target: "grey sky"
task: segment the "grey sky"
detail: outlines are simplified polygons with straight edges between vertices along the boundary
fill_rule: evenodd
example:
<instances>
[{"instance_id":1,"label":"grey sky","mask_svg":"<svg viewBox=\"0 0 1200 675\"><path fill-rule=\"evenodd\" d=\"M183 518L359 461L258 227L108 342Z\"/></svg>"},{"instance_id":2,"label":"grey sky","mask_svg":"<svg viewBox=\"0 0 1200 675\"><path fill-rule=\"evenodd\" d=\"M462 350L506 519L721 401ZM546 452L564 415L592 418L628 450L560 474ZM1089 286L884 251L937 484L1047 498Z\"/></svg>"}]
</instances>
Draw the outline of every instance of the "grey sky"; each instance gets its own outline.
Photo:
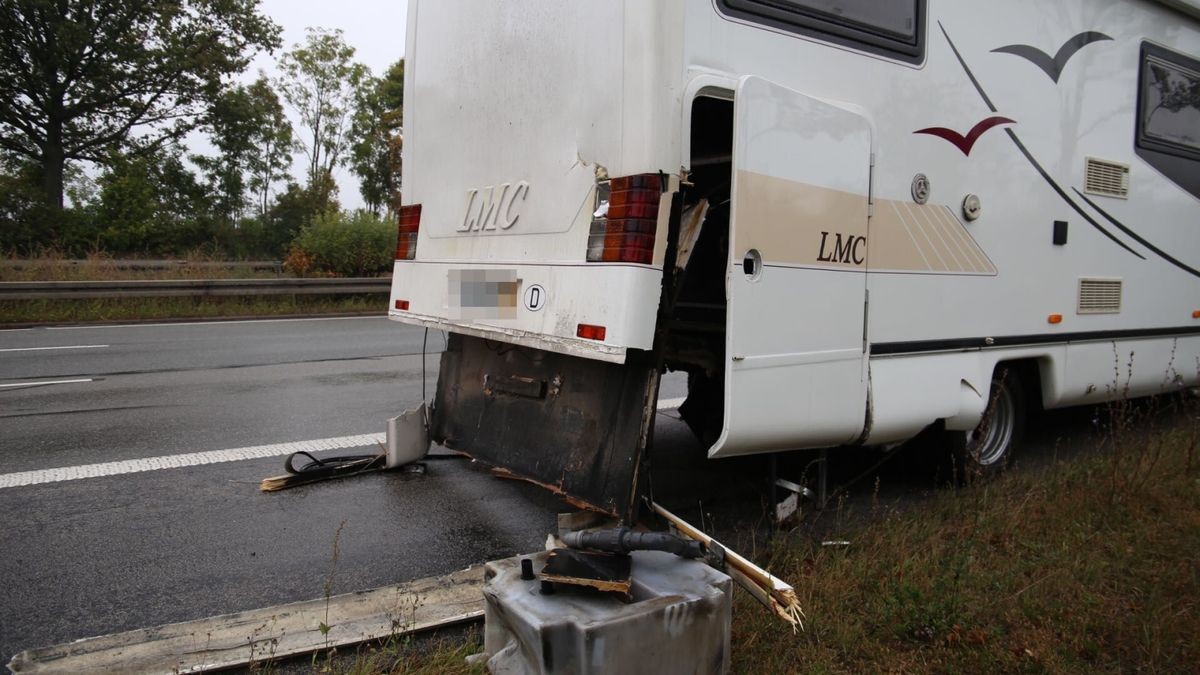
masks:
<instances>
[{"instance_id":1,"label":"grey sky","mask_svg":"<svg viewBox=\"0 0 1200 675\"><path fill-rule=\"evenodd\" d=\"M403 57L406 31L407 0L262 0L260 10L283 28L283 48L272 54L259 54L243 78L249 82L257 78L260 70L273 78L276 74L276 59L295 44L303 41L307 26L343 30L348 44L356 49L356 60L368 66L374 75L380 76L388 66ZM339 200L343 207L349 209L363 207L358 179L343 165L336 171L335 178L339 187ZM304 158L299 153L292 174L297 181L304 179ZM207 152L211 146L203 139L193 139L192 146L196 151ZM288 109L294 125L299 123L293 112Z\"/></svg>"},{"instance_id":2,"label":"grey sky","mask_svg":"<svg viewBox=\"0 0 1200 675\"><path fill-rule=\"evenodd\" d=\"M406 28L407 0L261 0L261 11L282 27L284 51L303 40L306 27L318 27L343 30L348 44L356 48L356 59L368 66L374 74L380 75L386 67L403 57ZM260 55L251 68L255 72L260 68L273 73L276 55Z\"/></svg>"}]
</instances>

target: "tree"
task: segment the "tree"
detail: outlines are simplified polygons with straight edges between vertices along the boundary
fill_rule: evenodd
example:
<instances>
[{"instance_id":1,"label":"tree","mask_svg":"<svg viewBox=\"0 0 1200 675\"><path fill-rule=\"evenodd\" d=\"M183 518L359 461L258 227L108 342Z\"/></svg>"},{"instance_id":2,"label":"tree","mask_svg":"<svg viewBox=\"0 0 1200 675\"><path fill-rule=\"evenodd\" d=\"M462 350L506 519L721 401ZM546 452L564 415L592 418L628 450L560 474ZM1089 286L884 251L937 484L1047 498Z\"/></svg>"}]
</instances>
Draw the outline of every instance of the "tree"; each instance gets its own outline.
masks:
<instances>
[{"instance_id":1,"label":"tree","mask_svg":"<svg viewBox=\"0 0 1200 675\"><path fill-rule=\"evenodd\" d=\"M191 157L194 163L203 170L216 198L217 212L228 222L233 223L240 219L252 196L259 215L266 215L272 186L279 180L286 179L294 144L291 127L277 96L266 78L262 77L249 86L237 85L227 88L214 102L206 122L210 137L219 154L215 157L199 156Z\"/></svg>"},{"instance_id":2,"label":"tree","mask_svg":"<svg viewBox=\"0 0 1200 675\"><path fill-rule=\"evenodd\" d=\"M106 163L107 169L99 179L98 220L103 229L99 234L100 241L110 251L120 253L183 253L210 240L213 234L213 224L209 209L211 195L186 166L178 147L167 147L154 152L114 156Z\"/></svg>"},{"instance_id":3,"label":"tree","mask_svg":"<svg viewBox=\"0 0 1200 675\"><path fill-rule=\"evenodd\" d=\"M5 0L0 3L0 121L0 147L37 162L46 205L58 211L63 207L63 166L70 160L106 161L117 150L149 152L195 128L207 102L219 92L222 78L245 69L253 52L279 46L279 27L258 12L258 0Z\"/></svg>"},{"instance_id":4,"label":"tree","mask_svg":"<svg viewBox=\"0 0 1200 675\"><path fill-rule=\"evenodd\" d=\"M309 225L323 214L335 214L340 212L340 206L336 200L337 186L327 174L320 178L317 186L313 189L292 182L277 196L264 229L267 245L277 251L293 239L305 227Z\"/></svg>"},{"instance_id":5,"label":"tree","mask_svg":"<svg viewBox=\"0 0 1200 675\"><path fill-rule=\"evenodd\" d=\"M258 152L251 156L249 163L250 177L249 186L256 194L259 216L265 218L269 212L272 187L277 181L289 181L293 150L298 149L292 127L275 92L267 79L261 78L248 89L252 99L261 116L262 124L259 137Z\"/></svg>"},{"instance_id":6,"label":"tree","mask_svg":"<svg viewBox=\"0 0 1200 675\"><path fill-rule=\"evenodd\" d=\"M328 195L322 194L332 183L332 176L342 160L347 145L350 117L354 103L360 96L360 89L369 74L365 66L353 61L355 50L345 43L342 31L308 28L305 42L295 46L281 57L279 67L283 75L277 83L285 99L298 113L307 136L302 142L308 158L308 187L317 203L328 202Z\"/></svg>"},{"instance_id":7,"label":"tree","mask_svg":"<svg viewBox=\"0 0 1200 675\"><path fill-rule=\"evenodd\" d=\"M402 59L390 67L382 78L371 80L363 89L357 104L351 132L355 139L351 155L351 168L360 179L360 192L369 210L378 215L381 206L386 205L390 212L398 209L401 174L401 164L404 76L404 61Z\"/></svg>"},{"instance_id":8,"label":"tree","mask_svg":"<svg viewBox=\"0 0 1200 675\"><path fill-rule=\"evenodd\" d=\"M0 153L0 255L14 251L29 252L47 241L36 225L42 208L40 192L37 188L36 167L25 158Z\"/></svg>"}]
</instances>

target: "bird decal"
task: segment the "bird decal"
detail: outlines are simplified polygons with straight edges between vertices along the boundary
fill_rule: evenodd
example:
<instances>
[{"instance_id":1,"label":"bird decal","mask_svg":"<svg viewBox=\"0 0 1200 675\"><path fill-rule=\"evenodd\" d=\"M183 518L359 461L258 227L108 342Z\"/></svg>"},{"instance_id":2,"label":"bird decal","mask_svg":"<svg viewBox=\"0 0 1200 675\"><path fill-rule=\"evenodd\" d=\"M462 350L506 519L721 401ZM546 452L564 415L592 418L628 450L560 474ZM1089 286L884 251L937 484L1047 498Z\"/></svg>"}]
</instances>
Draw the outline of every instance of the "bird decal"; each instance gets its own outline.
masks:
<instances>
[{"instance_id":1,"label":"bird decal","mask_svg":"<svg viewBox=\"0 0 1200 675\"><path fill-rule=\"evenodd\" d=\"M991 52L1012 54L1024 58L1040 68L1057 84L1066 65L1076 53L1085 47L1093 43L1114 39L1100 32L1088 31L1081 33L1066 41L1053 57L1037 48L1029 45L1016 44L996 48Z\"/></svg>"},{"instance_id":2,"label":"bird decal","mask_svg":"<svg viewBox=\"0 0 1200 675\"><path fill-rule=\"evenodd\" d=\"M1014 120L1000 116L991 116L979 122L964 136L953 130L943 127L934 127L917 130L913 134L924 134L939 137L951 143L961 151L965 156L969 156L977 140L989 130L1000 125L1015 124Z\"/></svg>"}]
</instances>

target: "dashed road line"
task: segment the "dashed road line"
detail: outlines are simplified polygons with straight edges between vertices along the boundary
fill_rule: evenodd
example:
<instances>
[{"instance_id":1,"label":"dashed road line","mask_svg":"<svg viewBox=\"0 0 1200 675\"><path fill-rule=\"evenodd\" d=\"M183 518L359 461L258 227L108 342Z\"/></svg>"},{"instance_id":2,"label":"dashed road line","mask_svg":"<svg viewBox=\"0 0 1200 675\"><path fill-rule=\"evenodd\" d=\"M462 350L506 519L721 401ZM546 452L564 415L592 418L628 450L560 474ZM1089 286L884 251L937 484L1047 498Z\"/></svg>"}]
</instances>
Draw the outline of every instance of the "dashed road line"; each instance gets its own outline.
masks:
<instances>
[{"instance_id":1,"label":"dashed road line","mask_svg":"<svg viewBox=\"0 0 1200 675\"><path fill-rule=\"evenodd\" d=\"M317 452L355 447L372 446L386 442L386 434L374 433L263 445L212 451L190 453L20 472L0 475L0 489L160 470L239 461L287 455L297 452ZM658 409L669 409L679 407L685 398L661 399L657 404Z\"/></svg>"},{"instance_id":2,"label":"dashed road line","mask_svg":"<svg viewBox=\"0 0 1200 675\"><path fill-rule=\"evenodd\" d=\"M246 324L284 323L301 322L326 321L344 321L386 319L386 314L340 317L318 317L279 319L260 319L217 321L176 322L118 324L97 325L59 326L46 327L45 330L54 331L129 328L203 326L222 326Z\"/></svg>"},{"instance_id":3,"label":"dashed road line","mask_svg":"<svg viewBox=\"0 0 1200 675\"><path fill-rule=\"evenodd\" d=\"M0 475L0 489L143 472L280 456L302 451L313 452L374 445L385 442L385 433L373 433L264 445L222 450L181 454L20 472Z\"/></svg>"},{"instance_id":4,"label":"dashed road line","mask_svg":"<svg viewBox=\"0 0 1200 675\"><path fill-rule=\"evenodd\" d=\"M82 383L94 382L94 378L82 378L80 379L75 379L48 381L36 381L16 383L0 384L0 389L7 388L30 387Z\"/></svg>"},{"instance_id":5,"label":"dashed road line","mask_svg":"<svg viewBox=\"0 0 1200 675\"><path fill-rule=\"evenodd\" d=\"M10 348L0 349L0 353L15 352L47 351L58 350L70 350L97 349L108 348L110 345L78 345L64 346L42 347L14 348Z\"/></svg>"}]
</instances>

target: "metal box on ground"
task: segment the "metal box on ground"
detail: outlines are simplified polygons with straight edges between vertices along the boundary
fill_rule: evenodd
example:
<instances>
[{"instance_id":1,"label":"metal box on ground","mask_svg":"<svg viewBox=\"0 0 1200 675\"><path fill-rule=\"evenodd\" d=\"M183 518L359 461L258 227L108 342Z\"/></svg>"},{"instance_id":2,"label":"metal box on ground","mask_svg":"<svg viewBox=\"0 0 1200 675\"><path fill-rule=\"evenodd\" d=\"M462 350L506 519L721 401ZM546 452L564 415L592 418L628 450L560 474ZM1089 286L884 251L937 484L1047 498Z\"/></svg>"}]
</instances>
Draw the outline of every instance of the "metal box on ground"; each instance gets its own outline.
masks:
<instances>
[{"instance_id":1,"label":"metal box on ground","mask_svg":"<svg viewBox=\"0 0 1200 675\"><path fill-rule=\"evenodd\" d=\"M621 673L685 673L704 674L728 672L730 660L731 578L701 562L657 551L633 552L631 598L627 603L620 595L556 583L553 595L540 593L541 581L521 579L521 557L488 563L485 567L485 646L489 671L496 674ZM545 567L547 552L531 555L535 571Z\"/></svg>"}]
</instances>

